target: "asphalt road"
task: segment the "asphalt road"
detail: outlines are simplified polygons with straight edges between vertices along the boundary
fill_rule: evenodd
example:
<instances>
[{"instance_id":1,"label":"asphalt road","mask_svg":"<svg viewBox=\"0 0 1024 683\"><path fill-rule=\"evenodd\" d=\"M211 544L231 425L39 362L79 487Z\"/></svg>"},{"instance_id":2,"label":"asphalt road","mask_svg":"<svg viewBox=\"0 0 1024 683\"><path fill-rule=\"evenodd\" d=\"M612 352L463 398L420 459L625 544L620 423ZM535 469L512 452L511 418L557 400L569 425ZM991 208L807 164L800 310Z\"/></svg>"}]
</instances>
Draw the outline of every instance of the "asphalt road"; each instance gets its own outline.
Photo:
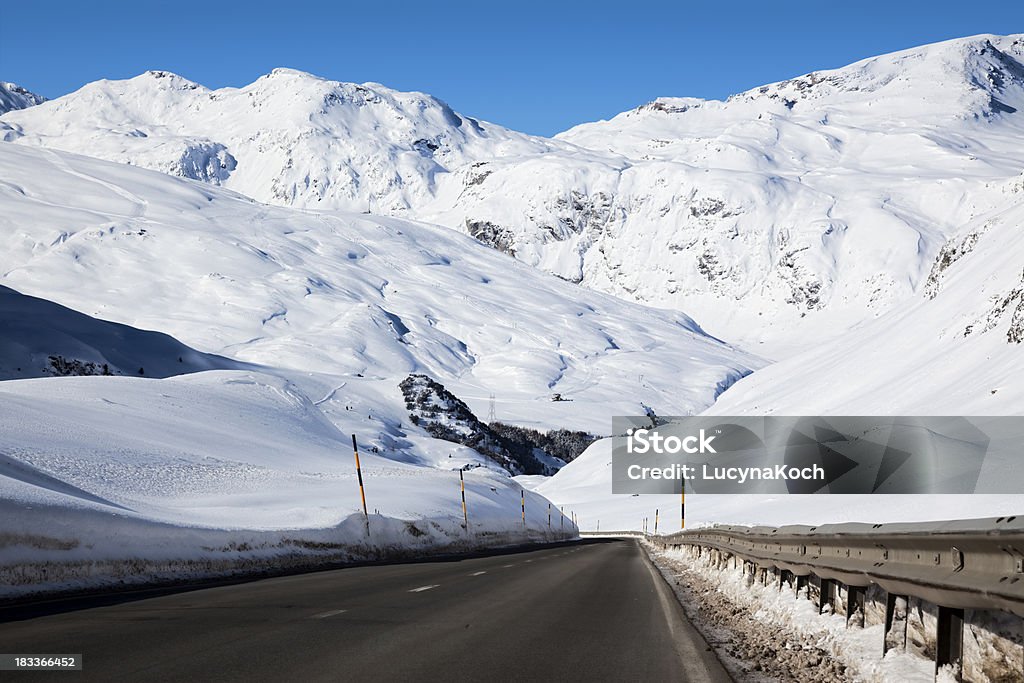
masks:
<instances>
[{"instance_id":1,"label":"asphalt road","mask_svg":"<svg viewBox=\"0 0 1024 683\"><path fill-rule=\"evenodd\" d=\"M469 559L348 568L181 592L38 616L30 609L0 611L0 653L83 653L83 672L0 673L3 680L110 681L417 681L727 681L731 680L699 634L688 624L672 593L633 540L590 539L576 544Z\"/></svg>"}]
</instances>

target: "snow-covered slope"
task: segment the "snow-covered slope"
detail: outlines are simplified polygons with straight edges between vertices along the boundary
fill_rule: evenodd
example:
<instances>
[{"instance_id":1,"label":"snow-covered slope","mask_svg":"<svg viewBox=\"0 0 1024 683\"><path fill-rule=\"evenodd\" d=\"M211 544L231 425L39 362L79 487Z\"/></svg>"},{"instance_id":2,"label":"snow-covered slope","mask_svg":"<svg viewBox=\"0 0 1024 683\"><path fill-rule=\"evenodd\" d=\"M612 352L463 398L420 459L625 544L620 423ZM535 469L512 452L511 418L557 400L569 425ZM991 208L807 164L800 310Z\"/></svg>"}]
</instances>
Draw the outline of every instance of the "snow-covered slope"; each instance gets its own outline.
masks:
<instances>
[{"instance_id":1,"label":"snow-covered slope","mask_svg":"<svg viewBox=\"0 0 1024 683\"><path fill-rule=\"evenodd\" d=\"M764 368L734 385L705 413L719 415L1024 415L1024 231L1024 175L1000 187L1007 206L969 222L943 246L931 269L924 290L900 308L849 330L840 338ZM921 521L1020 514L1024 507L1024 495L918 496L810 496L688 495L688 526L721 523L777 525L841 522ZM550 479L523 482L555 503L568 505L583 515L581 529L593 530L599 517L603 529L635 529L658 508L669 511L669 526L676 524L678 500L671 496L611 495L611 439L599 441Z\"/></svg>"},{"instance_id":2,"label":"snow-covered slope","mask_svg":"<svg viewBox=\"0 0 1024 683\"><path fill-rule=\"evenodd\" d=\"M965 222L994 208L1003 198L992 186L1020 174L1024 160L1024 37L977 36L900 52L758 88L722 101L661 99L605 122L581 125L557 137L606 156L605 160L561 155L495 161L475 168L458 193L433 206L436 221L473 228L497 246L589 287L652 304L686 309L712 333L777 357L835 335L902 302L922 286L938 248Z\"/></svg>"},{"instance_id":3,"label":"snow-covered slope","mask_svg":"<svg viewBox=\"0 0 1024 683\"><path fill-rule=\"evenodd\" d=\"M686 414L705 409L726 386L759 365L757 360L707 336L684 314L648 309L581 288L535 270L453 231L394 219L266 207L228 191L136 168L53 151L0 143L0 230L6 245L0 256L0 280L26 294L44 297L96 317L170 334L193 348L292 372L318 373L338 380L324 389L328 409L354 408L384 435L406 414L398 383L411 373L424 373L440 381L481 415L487 415L492 393L498 419L549 428L569 427L607 434L611 415L635 413L642 401L662 412ZM386 406L365 402L370 395L385 397ZM553 392L574 400L550 402Z\"/></svg>"},{"instance_id":4,"label":"snow-covered slope","mask_svg":"<svg viewBox=\"0 0 1024 683\"><path fill-rule=\"evenodd\" d=\"M720 415L765 414L912 415L1024 415L1024 178L1024 174L1003 187L1009 206L970 221L945 244L935 260L923 291L898 309L846 332L841 338L768 367L746 381L738 383L707 412Z\"/></svg>"},{"instance_id":5,"label":"snow-covered slope","mask_svg":"<svg viewBox=\"0 0 1024 683\"><path fill-rule=\"evenodd\" d=\"M924 290L900 308L849 330L840 338L764 368L734 385L705 413L719 415L1024 415L1024 229L1024 175L1000 187L1007 206L969 222L943 246L931 269ZM1024 495L917 496L849 495L811 496L688 495L688 526L722 523L775 525L844 522L922 521L1020 514L1024 508ZM611 440L605 438L549 479L519 479L557 504L570 506L581 515L581 529L593 531L599 518L603 529L636 529L659 508L669 516L663 530L677 528L678 500L673 496L633 496L611 494Z\"/></svg>"},{"instance_id":6,"label":"snow-covered slope","mask_svg":"<svg viewBox=\"0 0 1024 683\"><path fill-rule=\"evenodd\" d=\"M221 368L244 368L246 364L194 350L165 334L140 330L127 326L95 319L46 300L24 295L7 287L0 286L0 380L69 375L118 375L164 377Z\"/></svg>"},{"instance_id":7,"label":"snow-covered slope","mask_svg":"<svg viewBox=\"0 0 1024 683\"><path fill-rule=\"evenodd\" d=\"M46 98L31 92L23 87L13 83L0 81L0 114L10 111L23 109L40 104L46 101Z\"/></svg>"},{"instance_id":8,"label":"snow-covered slope","mask_svg":"<svg viewBox=\"0 0 1024 683\"><path fill-rule=\"evenodd\" d=\"M606 431L612 414L637 411L641 401L668 411L696 412L761 361L707 336L684 314L649 309L589 291L537 271L451 230L402 220L267 206L225 189L63 152L0 143L0 281L11 285L2 298L4 362L57 350L84 362L147 366L146 376L48 377L0 382L0 531L5 538L0 580L5 597L37 590L150 581L425 551L543 540L576 533L570 522L548 531L547 500L527 493L527 524L520 522L520 489L496 462L463 445L436 439L411 421L399 382L414 371L436 377L483 411L492 405L505 422ZM228 368L163 379L168 351L196 371L211 359L162 335L124 328L123 324L172 334L192 348L224 354ZM361 447L370 518L366 531L352 462L351 434ZM456 469L466 467L469 528L464 530ZM261 363L250 370L234 360Z\"/></svg>"},{"instance_id":9,"label":"snow-covered slope","mask_svg":"<svg viewBox=\"0 0 1024 683\"><path fill-rule=\"evenodd\" d=\"M221 184L265 202L408 215L454 227L565 278L628 299L691 312L713 334L779 357L836 335L901 303L921 288L939 247L966 222L995 208L1001 197L990 189L1024 169L1024 37L974 36L907 50L757 88L720 102L666 97L607 121L581 125L551 140L522 135L454 113L448 106L426 95L327 81L289 70L276 71L243 88L212 91L166 72L151 72L127 81L100 81L55 101L1 117L7 140L71 150Z\"/></svg>"}]
</instances>

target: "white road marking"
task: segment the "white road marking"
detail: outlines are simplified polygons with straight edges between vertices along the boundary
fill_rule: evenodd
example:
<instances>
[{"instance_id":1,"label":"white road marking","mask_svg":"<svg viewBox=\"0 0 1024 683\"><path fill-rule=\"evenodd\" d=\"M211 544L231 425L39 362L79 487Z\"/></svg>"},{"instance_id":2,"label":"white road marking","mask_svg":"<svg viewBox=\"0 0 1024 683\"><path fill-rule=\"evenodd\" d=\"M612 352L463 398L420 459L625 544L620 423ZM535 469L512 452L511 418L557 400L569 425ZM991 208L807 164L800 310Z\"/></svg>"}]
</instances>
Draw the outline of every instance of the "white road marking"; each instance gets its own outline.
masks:
<instances>
[{"instance_id":1,"label":"white road marking","mask_svg":"<svg viewBox=\"0 0 1024 683\"><path fill-rule=\"evenodd\" d=\"M348 610L342 609L328 611L313 615L311 618L315 618L320 619L331 617L340 614L344 613Z\"/></svg>"},{"instance_id":2,"label":"white road marking","mask_svg":"<svg viewBox=\"0 0 1024 683\"><path fill-rule=\"evenodd\" d=\"M515 566L514 564L506 564L508 565L504 565L503 568L509 568Z\"/></svg>"},{"instance_id":3,"label":"white road marking","mask_svg":"<svg viewBox=\"0 0 1024 683\"><path fill-rule=\"evenodd\" d=\"M409 590L408 592L421 592L433 589L434 588L439 587L439 584L435 584L433 585L428 585Z\"/></svg>"},{"instance_id":4,"label":"white road marking","mask_svg":"<svg viewBox=\"0 0 1024 683\"><path fill-rule=\"evenodd\" d=\"M473 576L478 576L487 573L486 571L479 571L472 574L470 575Z\"/></svg>"}]
</instances>

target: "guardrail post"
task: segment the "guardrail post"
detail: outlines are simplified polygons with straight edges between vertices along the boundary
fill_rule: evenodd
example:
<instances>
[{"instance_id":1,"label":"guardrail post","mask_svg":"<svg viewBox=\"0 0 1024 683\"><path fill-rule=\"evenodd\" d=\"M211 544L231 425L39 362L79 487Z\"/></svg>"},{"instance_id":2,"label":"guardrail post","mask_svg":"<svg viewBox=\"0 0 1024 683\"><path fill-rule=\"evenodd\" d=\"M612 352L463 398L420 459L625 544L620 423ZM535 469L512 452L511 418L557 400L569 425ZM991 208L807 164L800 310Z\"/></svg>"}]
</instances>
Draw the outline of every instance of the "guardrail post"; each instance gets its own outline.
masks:
<instances>
[{"instance_id":1,"label":"guardrail post","mask_svg":"<svg viewBox=\"0 0 1024 683\"><path fill-rule=\"evenodd\" d=\"M809 577L807 576L795 575L794 581L795 593L795 598L799 598L799 595L802 588L805 588L808 598L810 597L809 582Z\"/></svg>"},{"instance_id":2,"label":"guardrail post","mask_svg":"<svg viewBox=\"0 0 1024 683\"><path fill-rule=\"evenodd\" d=\"M826 605L831 613L835 613L835 597L836 583L833 579L820 578L819 589L818 612L820 614L824 613Z\"/></svg>"},{"instance_id":3,"label":"guardrail post","mask_svg":"<svg viewBox=\"0 0 1024 683\"><path fill-rule=\"evenodd\" d=\"M788 575L791 573L787 570L780 570L778 576L779 580L778 587L779 591L781 592L788 580Z\"/></svg>"},{"instance_id":4,"label":"guardrail post","mask_svg":"<svg viewBox=\"0 0 1024 683\"><path fill-rule=\"evenodd\" d=\"M846 623L848 628L852 623L860 628L864 628L865 624L865 597L866 591L864 587L848 586L847 589L846 614Z\"/></svg>"},{"instance_id":5,"label":"guardrail post","mask_svg":"<svg viewBox=\"0 0 1024 683\"><path fill-rule=\"evenodd\" d=\"M963 638L964 610L938 606L935 670L937 676L940 669L945 666L952 666L956 681L962 681L963 669Z\"/></svg>"},{"instance_id":6,"label":"guardrail post","mask_svg":"<svg viewBox=\"0 0 1024 683\"><path fill-rule=\"evenodd\" d=\"M883 656L892 648L906 649L907 640L908 602L908 597L887 592L886 615L883 648Z\"/></svg>"}]
</instances>

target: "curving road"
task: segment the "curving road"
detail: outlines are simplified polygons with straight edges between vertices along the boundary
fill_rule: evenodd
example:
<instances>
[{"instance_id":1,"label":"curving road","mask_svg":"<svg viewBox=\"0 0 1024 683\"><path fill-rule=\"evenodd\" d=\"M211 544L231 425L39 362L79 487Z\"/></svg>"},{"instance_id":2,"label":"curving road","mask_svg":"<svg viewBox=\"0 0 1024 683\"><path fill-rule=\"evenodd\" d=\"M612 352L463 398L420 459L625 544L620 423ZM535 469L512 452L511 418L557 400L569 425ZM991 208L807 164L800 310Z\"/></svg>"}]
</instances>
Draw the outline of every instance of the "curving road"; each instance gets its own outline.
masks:
<instances>
[{"instance_id":1,"label":"curving road","mask_svg":"<svg viewBox=\"0 0 1024 683\"><path fill-rule=\"evenodd\" d=\"M465 559L349 568L146 597L122 596L103 606L49 604L0 611L0 653L83 653L83 672L1 673L4 680L109 681L414 681L662 681L715 682L731 680L701 637L687 622L671 591L633 540L590 539L573 544Z\"/></svg>"}]
</instances>

